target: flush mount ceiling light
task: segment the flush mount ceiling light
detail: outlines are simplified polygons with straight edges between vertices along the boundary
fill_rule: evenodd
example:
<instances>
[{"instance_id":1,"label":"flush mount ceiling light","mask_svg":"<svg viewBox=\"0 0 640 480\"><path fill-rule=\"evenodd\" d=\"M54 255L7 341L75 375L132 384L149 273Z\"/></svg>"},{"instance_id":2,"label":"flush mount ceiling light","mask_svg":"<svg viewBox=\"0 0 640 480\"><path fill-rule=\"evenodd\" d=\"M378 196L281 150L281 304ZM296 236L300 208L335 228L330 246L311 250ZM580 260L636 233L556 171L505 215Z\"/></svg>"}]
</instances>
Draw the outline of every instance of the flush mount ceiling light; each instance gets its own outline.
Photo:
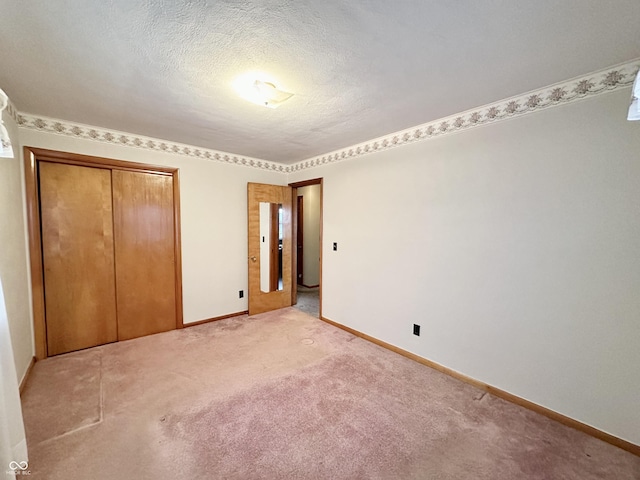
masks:
<instances>
[{"instance_id":1,"label":"flush mount ceiling light","mask_svg":"<svg viewBox=\"0 0 640 480\"><path fill-rule=\"evenodd\" d=\"M8 103L8 98L6 94L0 88L0 157L5 158L14 158L13 150L8 132L2 120L2 111L7 107Z\"/></svg>"},{"instance_id":2,"label":"flush mount ceiling light","mask_svg":"<svg viewBox=\"0 0 640 480\"><path fill-rule=\"evenodd\" d=\"M245 74L234 81L234 87L238 94L246 100L256 104L271 108L276 108L294 95L291 93L278 89L274 83L263 76L258 76L255 74Z\"/></svg>"}]
</instances>

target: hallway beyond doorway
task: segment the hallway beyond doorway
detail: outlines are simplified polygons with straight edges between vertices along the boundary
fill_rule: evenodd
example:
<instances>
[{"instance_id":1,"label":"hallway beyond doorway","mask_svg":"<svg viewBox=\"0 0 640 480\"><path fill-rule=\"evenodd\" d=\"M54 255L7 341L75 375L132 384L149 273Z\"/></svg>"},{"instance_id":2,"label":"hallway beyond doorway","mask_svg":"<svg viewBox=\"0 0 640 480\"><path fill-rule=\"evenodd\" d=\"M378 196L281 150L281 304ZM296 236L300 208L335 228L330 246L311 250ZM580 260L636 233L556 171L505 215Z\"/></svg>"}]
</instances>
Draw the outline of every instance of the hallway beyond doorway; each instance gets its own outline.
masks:
<instances>
[{"instance_id":1,"label":"hallway beyond doorway","mask_svg":"<svg viewBox=\"0 0 640 480\"><path fill-rule=\"evenodd\" d=\"M294 307L319 319L319 287L305 287L301 285L297 285L297 303Z\"/></svg>"}]
</instances>

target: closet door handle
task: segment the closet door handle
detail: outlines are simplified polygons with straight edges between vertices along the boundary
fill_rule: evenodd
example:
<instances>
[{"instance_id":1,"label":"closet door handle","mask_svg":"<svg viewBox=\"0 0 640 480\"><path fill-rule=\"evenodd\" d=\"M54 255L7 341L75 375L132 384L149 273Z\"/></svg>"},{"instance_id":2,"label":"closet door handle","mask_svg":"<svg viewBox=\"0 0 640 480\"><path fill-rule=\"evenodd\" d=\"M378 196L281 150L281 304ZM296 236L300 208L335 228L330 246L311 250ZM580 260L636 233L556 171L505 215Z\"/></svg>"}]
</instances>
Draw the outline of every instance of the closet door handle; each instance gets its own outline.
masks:
<instances>
[{"instance_id":1,"label":"closet door handle","mask_svg":"<svg viewBox=\"0 0 640 480\"><path fill-rule=\"evenodd\" d=\"M249 258L254 262L258 261L257 260L257 257L256 256L253 256Z\"/></svg>"}]
</instances>

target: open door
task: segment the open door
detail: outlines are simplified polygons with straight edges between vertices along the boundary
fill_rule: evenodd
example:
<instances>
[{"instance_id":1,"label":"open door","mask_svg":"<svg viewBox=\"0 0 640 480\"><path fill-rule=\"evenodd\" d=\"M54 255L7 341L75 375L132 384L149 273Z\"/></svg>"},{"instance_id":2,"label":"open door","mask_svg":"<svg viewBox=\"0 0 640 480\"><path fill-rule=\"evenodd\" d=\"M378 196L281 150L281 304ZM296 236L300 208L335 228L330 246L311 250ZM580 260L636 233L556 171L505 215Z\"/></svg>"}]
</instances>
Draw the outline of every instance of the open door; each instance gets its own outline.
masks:
<instances>
[{"instance_id":1,"label":"open door","mask_svg":"<svg viewBox=\"0 0 640 480\"><path fill-rule=\"evenodd\" d=\"M253 183L248 183L248 304L249 316L273 310L291 306L292 270L292 187Z\"/></svg>"}]
</instances>

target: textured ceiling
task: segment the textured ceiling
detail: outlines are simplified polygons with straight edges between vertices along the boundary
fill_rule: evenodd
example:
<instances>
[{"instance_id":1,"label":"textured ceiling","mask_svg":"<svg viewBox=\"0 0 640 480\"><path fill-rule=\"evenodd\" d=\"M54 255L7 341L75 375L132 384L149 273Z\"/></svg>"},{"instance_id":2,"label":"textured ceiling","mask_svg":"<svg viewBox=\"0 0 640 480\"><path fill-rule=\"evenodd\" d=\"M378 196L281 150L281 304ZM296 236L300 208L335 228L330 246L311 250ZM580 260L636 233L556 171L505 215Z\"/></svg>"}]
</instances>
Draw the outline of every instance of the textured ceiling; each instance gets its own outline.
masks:
<instances>
[{"instance_id":1,"label":"textured ceiling","mask_svg":"<svg viewBox=\"0 0 640 480\"><path fill-rule=\"evenodd\" d=\"M640 0L461 0L457 1L401 0L336 1L300 0L225 1L167 0L0 0L0 84L20 111L134 133L284 163L291 163L613 65L640 57ZM268 109L243 101L232 88L234 78L252 69L270 74L281 88L296 95L277 109Z\"/></svg>"}]
</instances>

